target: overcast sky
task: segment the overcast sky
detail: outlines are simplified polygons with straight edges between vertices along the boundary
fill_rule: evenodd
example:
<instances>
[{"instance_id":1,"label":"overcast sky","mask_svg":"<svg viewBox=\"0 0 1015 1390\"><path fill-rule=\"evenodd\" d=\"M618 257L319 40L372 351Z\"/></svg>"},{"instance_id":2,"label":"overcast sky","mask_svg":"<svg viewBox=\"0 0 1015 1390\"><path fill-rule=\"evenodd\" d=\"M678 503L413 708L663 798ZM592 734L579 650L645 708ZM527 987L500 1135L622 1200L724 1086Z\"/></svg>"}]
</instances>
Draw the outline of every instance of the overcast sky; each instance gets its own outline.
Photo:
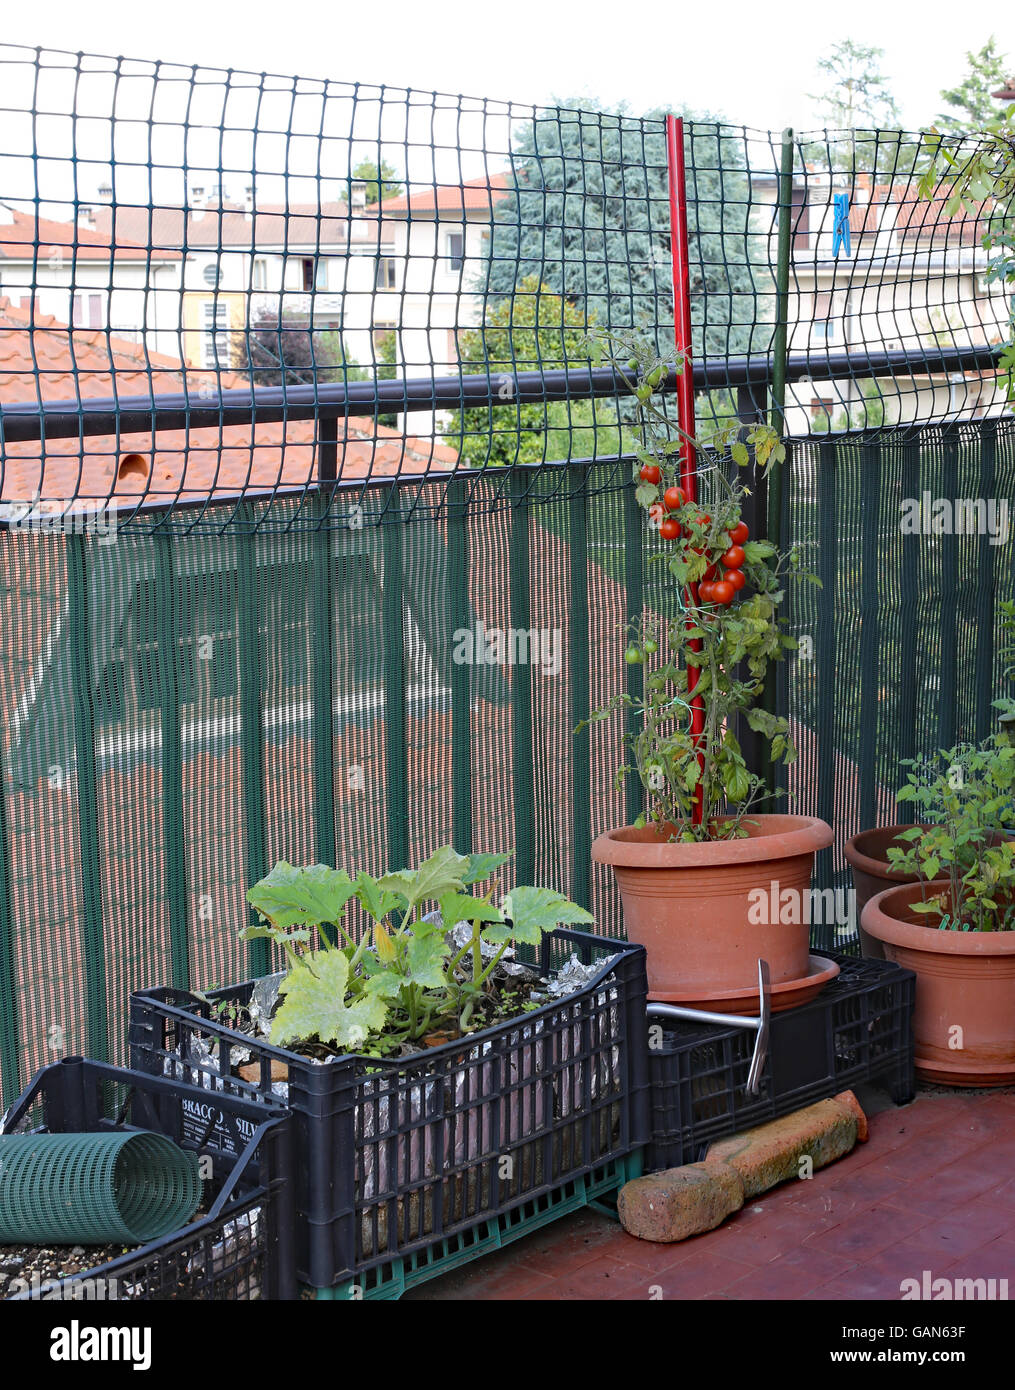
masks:
<instances>
[{"instance_id":1,"label":"overcast sky","mask_svg":"<svg viewBox=\"0 0 1015 1390\"><path fill-rule=\"evenodd\" d=\"M839 37L884 48L884 66L908 128L930 123L939 110L939 90L961 78L965 50L979 47L992 32L1015 63L1015 11L1005 6L963 7L934 0L919 5L898 0L767 0L726 0L722 3L597 4L595 0L508 0L439 0L398 0L351 4L346 0L305 0L295 5L279 0L174 0L173 5L114 0L105 5L82 5L79 0L47 0L45 5L7 7L1 41L90 52L420 88L537 103L556 97L595 96L612 105L627 100L635 114L655 105L686 105L758 127L807 129L816 123L807 94L816 88L815 63Z\"/></svg>"}]
</instances>

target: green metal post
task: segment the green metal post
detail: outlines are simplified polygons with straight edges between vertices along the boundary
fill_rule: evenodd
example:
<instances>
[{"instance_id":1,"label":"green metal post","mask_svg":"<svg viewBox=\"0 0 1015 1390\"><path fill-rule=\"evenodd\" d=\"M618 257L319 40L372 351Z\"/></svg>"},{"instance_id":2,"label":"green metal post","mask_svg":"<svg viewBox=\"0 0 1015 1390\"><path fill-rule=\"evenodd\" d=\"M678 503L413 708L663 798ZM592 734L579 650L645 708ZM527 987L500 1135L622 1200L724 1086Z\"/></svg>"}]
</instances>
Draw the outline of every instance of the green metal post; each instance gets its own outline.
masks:
<instances>
[{"instance_id":1,"label":"green metal post","mask_svg":"<svg viewBox=\"0 0 1015 1390\"><path fill-rule=\"evenodd\" d=\"M162 781L163 851L169 920L172 982L175 988L185 990L191 988L187 903L186 849L184 832L183 769L180 711L179 670L180 649L175 590L174 553L175 543L171 534L161 533L155 538L155 557L158 580L157 604Z\"/></svg>"},{"instance_id":2,"label":"green metal post","mask_svg":"<svg viewBox=\"0 0 1015 1390\"><path fill-rule=\"evenodd\" d=\"M899 651L912 654L917 651L920 620L920 597L923 588L921 572L925 549L919 536L905 533L901 538L900 559L900 604ZM904 660L898 663L898 761L914 758L917 753L917 736L919 709L918 688L918 666L916 660ZM920 497L921 481L921 445L915 441L906 438L901 444L900 497L915 498ZM902 802L896 812L900 823L910 823L913 818L913 802Z\"/></svg>"},{"instance_id":3,"label":"green metal post","mask_svg":"<svg viewBox=\"0 0 1015 1390\"><path fill-rule=\"evenodd\" d=\"M773 348L770 424L781 436L785 434L785 407L791 243L792 186L795 147L792 127L783 130L779 184L776 283L776 321ZM780 550L782 545L783 497L782 469L790 464L789 443L785 465L771 463L767 476L767 539ZM770 714L778 713L777 675L775 669L770 669L762 696L762 705ZM771 796L775 791L776 771L767 755L764 760L766 783Z\"/></svg>"},{"instance_id":4,"label":"green metal post","mask_svg":"<svg viewBox=\"0 0 1015 1390\"><path fill-rule=\"evenodd\" d=\"M333 670L334 666L332 533L329 526L329 510L330 494L322 489L315 501L316 527L313 536L311 623L313 647L313 759L315 842L318 861L335 868L336 848L334 762Z\"/></svg>"},{"instance_id":5,"label":"green metal post","mask_svg":"<svg viewBox=\"0 0 1015 1390\"><path fill-rule=\"evenodd\" d=\"M876 798L878 735L880 704L877 691L880 669L883 558L881 552L881 479L885 476L881 448L877 443L866 443L860 449L860 476L864 500L860 512L861 548L861 616L859 638L859 756L858 760L860 827L877 824L877 802Z\"/></svg>"},{"instance_id":6,"label":"green metal post","mask_svg":"<svg viewBox=\"0 0 1015 1390\"><path fill-rule=\"evenodd\" d=\"M94 694L90 655L91 640L86 536L79 534L67 535L68 620L72 685L82 909L81 915L86 992L86 1037L89 1057L102 1061L108 1060L108 1008L101 878L102 866L97 807Z\"/></svg>"},{"instance_id":7,"label":"green metal post","mask_svg":"<svg viewBox=\"0 0 1015 1390\"><path fill-rule=\"evenodd\" d=\"M625 617L629 624L638 622L642 616L644 604L644 540L645 534L642 509L636 499L633 481L622 493L622 499L625 541L624 550L625 578ZM645 795L641 780L636 770L632 770L627 776L625 784L626 823L631 823L644 811ZM640 664L625 666L627 681L627 693L632 700L641 700L644 694L644 667ZM625 732L632 735L638 732L640 721L637 710L630 707L625 711Z\"/></svg>"},{"instance_id":8,"label":"green metal post","mask_svg":"<svg viewBox=\"0 0 1015 1390\"><path fill-rule=\"evenodd\" d=\"M938 731L937 740L940 747L949 748L957 741L958 630L957 625L959 582L959 540L953 529L940 537L940 575L938 590L940 603L937 672L939 683L937 694ZM959 497L959 426L953 423L942 430L943 453L940 497L951 498Z\"/></svg>"},{"instance_id":9,"label":"green metal post","mask_svg":"<svg viewBox=\"0 0 1015 1390\"><path fill-rule=\"evenodd\" d=\"M512 716L512 777L515 826L516 873L519 883L536 883L535 803L533 748L531 665L518 663L512 671L511 686ZM522 470L513 470L510 481L512 500L509 547L510 553L510 599L511 625L517 631L528 631L530 627L530 507L526 498L527 474Z\"/></svg>"},{"instance_id":10,"label":"green metal post","mask_svg":"<svg viewBox=\"0 0 1015 1390\"><path fill-rule=\"evenodd\" d=\"M835 619L839 568L838 549L838 518L839 470L836 446L826 439L819 445L816 481L817 513L817 535L816 568L822 587L812 592L818 616L811 655L815 668L812 686L818 693L815 722L816 772L818 814L834 821L836 781L836 750L838 743L835 720L839 703L821 693L836 690L837 650L837 631ZM832 852L831 848L818 851L815 863L815 881L824 884L832 882Z\"/></svg>"},{"instance_id":11,"label":"green metal post","mask_svg":"<svg viewBox=\"0 0 1015 1390\"><path fill-rule=\"evenodd\" d=\"M471 685L469 664L454 658L455 642L452 636L450 672L451 711L452 828L454 849L463 854L471 853L473 846L471 761ZM468 557L467 542L468 484L457 480L449 486L447 534L448 554L448 614L452 635L468 627L470 618L468 598Z\"/></svg>"},{"instance_id":12,"label":"green metal post","mask_svg":"<svg viewBox=\"0 0 1015 1390\"><path fill-rule=\"evenodd\" d=\"M18 1007L15 985L14 936L11 872L3 767L0 762L0 1112L20 1094L21 1086Z\"/></svg>"},{"instance_id":13,"label":"green metal post","mask_svg":"<svg viewBox=\"0 0 1015 1390\"><path fill-rule=\"evenodd\" d=\"M237 538L240 722L243 798L246 833L248 886L260 880L267 872L263 711L262 690L262 657L258 618L260 591L256 559L257 535L252 514L248 510L243 518L249 523L249 530L241 531ZM269 943L262 938L248 942L250 968L256 976L266 974L270 967ZM258 915L250 908L250 922L255 923Z\"/></svg>"},{"instance_id":14,"label":"green metal post","mask_svg":"<svg viewBox=\"0 0 1015 1390\"><path fill-rule=\"evenodd\" d=\"M985 532L979 537L975 599L977 613L990 613L991 620L976 623L976 646L974 676L975 700L975 739L980 740L988 736L996 723L997 713L991 707L991 702L998 694L994 681L994 626L995 604L994 551L989 534ZM980 477L978 497L988 498L996 496L997 421L988 421L980 427Z\"/></svg>"},{"instance_id":15,"label":"green metal post","mask_svg":"<svg viewBox=\"0 0 1015 1390\"><path fill-rule=\"evenodd\" d=\"M408 818L408 767L403 610L404 559L403 554L403 524L398 513L397 486L393 484L382 524L384 564L383 588L384 668L386 722L386 795L388 826L388 870L393 871L407 866L409 854Z\"/></svg>"},{"instance_id":16,"label":"green metal post","mask_svg":"<svg viewBox=\"0 0 1015 1390\"><path fill-rule=\"evenodd\" d=\"M567 470L570 492L569 515L570 589L569 646L570 678L570 726L573 730L588 717L590 695L589 662L588 539L588 479L585 465L573 465ZM591 878L590 735L588 726L572 737L572 899L582 906L589 907Z\"/></svg>"}]
</instances>

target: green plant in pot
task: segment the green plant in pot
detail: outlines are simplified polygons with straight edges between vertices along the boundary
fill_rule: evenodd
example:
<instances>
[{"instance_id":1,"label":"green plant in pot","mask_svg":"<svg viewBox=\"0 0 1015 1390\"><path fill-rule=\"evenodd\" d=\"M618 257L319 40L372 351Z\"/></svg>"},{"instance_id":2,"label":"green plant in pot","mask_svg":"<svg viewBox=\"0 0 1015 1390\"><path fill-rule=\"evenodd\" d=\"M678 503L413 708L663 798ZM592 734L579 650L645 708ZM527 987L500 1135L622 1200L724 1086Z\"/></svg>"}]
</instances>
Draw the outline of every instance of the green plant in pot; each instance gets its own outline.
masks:
<instances>
[{"instance_id":1,"label":"green plant in pot","mask_svg":"<svg viewBox=\"0 0 1015 1390\"><path fill-rule=\"evenodd\" d=\"M896 824L861 831L845 842L844 855L851 869L855 891L861 948L865 957L884 958L883 944L867 932L863 925L863 908L872 897L895 884L918 883L924 878L921 855L904 852L918 838L912 825ZM937 781L931 768L929 777L924 776L920 793L907 793L903 799L913 803L919 815L926 817L918 827L932 832L932 822L945 814L944 802L937 792ZM1004 664L1003 678L1010 689L1015 676L1015 603L1005 601L999 604L1001 635L1000 657ZM1015 733L1015 699L1004 697L993 701L1002 728ZM951 766L960 749L939 754ZM998 812L993 830L1004 831L1004 816ZM935 855L931 852L925 856L936 872ZM927 843L935 842L932 834Z\"/></svg>"},{"instance_id":2,"label":"green plant in pot","mask_svg":"<svg viewBox=\"0 0 1015 1390\"><path fill-rule=\"evenodd\" d=\"M1015 787L1015 745L1004 729L979 744L944 749L926 762L912 762L898 800L914 804L928 823L904 829L888 855L893 869L912 875L916 882L889 887L869 900L861 915L864 931L882 943L886 956L917 973L914 1027L917 1072L926 1079L961 1085L1005 1084L1015 1080L1015 839L1015 815L1012 798Z\"/></svg>"},{"instance_id":3,"label":"green plant in pot","mask_svg":"<svg viewBox=\"0 0 1015 1390\"><path fill-rule=\"evenodd\" d=\"M748 465L752 446L758 467L783 457L784 448L768 426L756 426L746 443L736 438L736 426L719 431L705 444L692 440L699 457L698 486L708 488L707 501L687 497L680 483L678 457L688 440L667 416L660 393L668 367L642 337L614 332L598 338L637 401L639 442L635 466L636 497L658 542L649 561L663 570L667 610L643 620L630 633L625 660L645 665L644 694L620 693L590 717L591 724L627 711L635 727L626 738L630 758L617 772L618 785L634 772L642 782L646 810L630 825L607 831L593 843L593 858L612 867L620 888L628 937L647 947L650 997L729 1010L746 1007L757 997L757 959L769 962L775 1007L785 1007L815 992L838 970L832 962L817 962L809 953L808 911L813 855L832 841L831 827L813 817L759 812L766 783L747 767L736 733L741 719L767 743L773 760L792 761L796 754L787 722L759 702L768 668L798 646L780 612L790 578L808 578L796 549L781 555L765 538L752 536L742 514L748 491L727 481L727 464Z\"/></svg>"}]
</instances>

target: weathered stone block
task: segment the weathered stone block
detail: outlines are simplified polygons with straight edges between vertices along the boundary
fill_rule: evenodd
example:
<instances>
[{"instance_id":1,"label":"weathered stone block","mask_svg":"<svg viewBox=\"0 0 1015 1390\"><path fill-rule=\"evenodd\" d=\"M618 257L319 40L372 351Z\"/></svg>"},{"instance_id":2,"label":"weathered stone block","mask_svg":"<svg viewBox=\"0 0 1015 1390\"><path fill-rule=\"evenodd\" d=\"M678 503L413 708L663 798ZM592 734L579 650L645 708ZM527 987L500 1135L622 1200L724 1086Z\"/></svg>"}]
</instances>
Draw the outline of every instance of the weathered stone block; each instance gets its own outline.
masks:
<instances>
[{"instance_id":1,"label":"weathered stone block","mask_svg":"<svg viewBox=\"0 0 1015 1390\"><path fill-rule=\"evenodd\" d=\"M699 1163L667 1170L632 1180L621 1189L618 1200L618 1214L625 1231L642 1239L665 1243L677 1241L715 1228L729 1215L743 1205L744 1193L738 1172L720 1163L703 1164Z\"/></svg>"}]
</instances>

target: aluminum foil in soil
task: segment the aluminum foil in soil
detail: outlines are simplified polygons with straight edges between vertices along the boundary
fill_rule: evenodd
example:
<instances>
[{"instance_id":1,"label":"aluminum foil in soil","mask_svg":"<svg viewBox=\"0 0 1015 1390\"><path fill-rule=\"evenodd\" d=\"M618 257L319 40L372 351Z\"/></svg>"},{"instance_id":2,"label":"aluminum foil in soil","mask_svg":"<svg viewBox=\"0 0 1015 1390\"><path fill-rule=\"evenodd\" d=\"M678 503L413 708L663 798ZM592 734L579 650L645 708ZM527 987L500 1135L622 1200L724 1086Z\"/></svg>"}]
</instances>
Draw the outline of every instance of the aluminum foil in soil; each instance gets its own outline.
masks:
<instances>
[{"instance_id":1,"label":"aluminum foil in soil","mask_svg":"<svg viewBox=\"0 0 1015 1390\"><path fill-rule=\"evenodd\" d=\"M270 1032L272 1016L277 1003L281 984L285 978L286 972L282 971L262 978L255 982L247 1005L247 1009L254 1032L268 1038Z\"/></svg>"},{"instance_id":2,"label":"aluminum foil in soil","mask_svg":"<svg viewBox=\"0 0 1015 1390\"><path fill-rule=\"evenodd\" d=\"M562 997L575 992L585 987L606 967L618 959L617 955L588 964L583 963L577 954L573 954L558 969L544 979L543 983L545 987L531 996L533 1001L541 1001Z\"/></svg>"}]
</instances>

